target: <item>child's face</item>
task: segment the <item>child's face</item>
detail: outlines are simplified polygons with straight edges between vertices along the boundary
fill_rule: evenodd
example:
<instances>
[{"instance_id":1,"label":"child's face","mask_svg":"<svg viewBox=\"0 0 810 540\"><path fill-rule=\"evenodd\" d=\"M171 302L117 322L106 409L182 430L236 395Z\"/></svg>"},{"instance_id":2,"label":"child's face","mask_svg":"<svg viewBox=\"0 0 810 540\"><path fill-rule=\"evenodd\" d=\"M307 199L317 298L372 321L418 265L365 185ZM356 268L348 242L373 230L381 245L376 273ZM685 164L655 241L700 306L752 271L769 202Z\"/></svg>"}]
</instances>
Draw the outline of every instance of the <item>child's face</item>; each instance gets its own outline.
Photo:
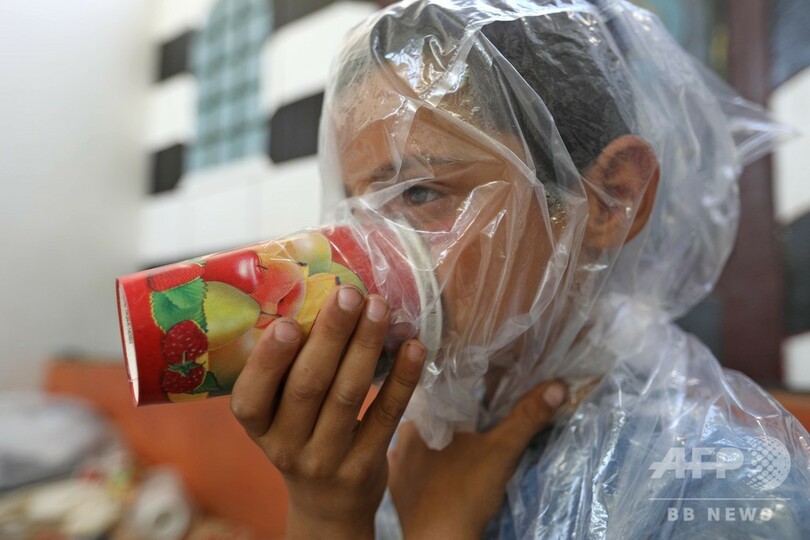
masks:
<instances>
[{"instance_id":1,"label":"child's face","mask_svg":"<svg viewBox=\"0 0 810 540\"><path fill-rule=\"evenodd\" d=\"M539 185L516 156L523 155L518 139L501 133L487 133L488 137L465 128L465 124L449 115L426 108L418 109L407 130L396 124L398 115L388 115L399 104L393 100L386 108L386 100L375 92L376 98L353 104L352 109L366 117L352 119L352 125L338 130L342 176L348 196L362 196L365 204L351 206L389 219L405 218L422 236L431 250L449 329L468 344L489 343L503 322L516 315L526 313L536 302L553 249L553 238L558 236L564 224L560 210L549 211ZM408 132L405 141L392 142L391 133Z\"/></svg>"}]
</instances>

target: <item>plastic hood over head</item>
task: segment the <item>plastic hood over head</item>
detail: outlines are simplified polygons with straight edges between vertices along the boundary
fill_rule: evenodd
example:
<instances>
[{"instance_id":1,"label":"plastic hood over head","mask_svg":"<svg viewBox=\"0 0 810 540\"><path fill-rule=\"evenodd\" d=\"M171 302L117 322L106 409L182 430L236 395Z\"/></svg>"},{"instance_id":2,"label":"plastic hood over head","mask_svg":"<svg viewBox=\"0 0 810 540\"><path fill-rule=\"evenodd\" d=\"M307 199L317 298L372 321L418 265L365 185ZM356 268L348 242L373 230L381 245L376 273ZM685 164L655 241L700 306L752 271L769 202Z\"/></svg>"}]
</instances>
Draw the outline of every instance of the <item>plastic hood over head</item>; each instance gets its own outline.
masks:
<instances>
[{"instance_id":1,"label":"plastic hood over head","mask_svg":"<svg viewBox=\"0 0 810 540\"><path fill-rule=\"evenodd\" d=\"M431 446L444 446L454 430L482 428L501 417L523 393L543 379L563 376L576 385L605 373L629 350L606 350L602 338L607 325L634 327L639 323L620 309L667 321L684 313L712 290L734 242L739 210L736 181L741 165L767 152L779 131L758 108L743 101L683 52L652 15L623 1L467 1L405 2L383 11L352 31L340 52L327 91L319 149L330 218L367 224L382 220L416 232L430 251L429 270L436 275L441 292L443 323L441 347L435 351L409 415Z\"/></svg>"},{"instance_id":2,"label":"plastic hood over head","mask_svg":"<svg viewBox=\"0 0 810 540\"><path fill-rule=\"evenodd\" d=\"M739 215L737 179L743 165L765 154L787 130L771 122L760 108L745 101L686 54L650 13L621 0L483 1L404 1L378 13L351 31L338 55L327 92L321 127L320 154L329 219L353 224L358 232L386 224L420 240L426 253L414 270L433 277L438 291L433 312L441 314L440 340L432 343L428 365L406 415L432 448L445 447L455 431L485 430L503 417L524 393L544 379L562 378L570 384L574 404L559 415L553 432L527 452L511 484L504 514L492 529L504 538L645 537L658 529L657 537L699 537L709 529L682 528L667 519L672 497L756 496L763 464L748 460L705 483L653 472L671 448L726 448L750 457L762 441L778 442L793 465L779 483L784 498L806 502L800 511L777 501L765 538L801 535L800 515L808 515L805 490L810 488L808 433L771 398L743 375L721 369L708 349L671 323L711 292L732 248ZM741 521L712 524L724 531L753 532ZM386 267L374 268L385 280Z\"/></svg>"}]
</instances>

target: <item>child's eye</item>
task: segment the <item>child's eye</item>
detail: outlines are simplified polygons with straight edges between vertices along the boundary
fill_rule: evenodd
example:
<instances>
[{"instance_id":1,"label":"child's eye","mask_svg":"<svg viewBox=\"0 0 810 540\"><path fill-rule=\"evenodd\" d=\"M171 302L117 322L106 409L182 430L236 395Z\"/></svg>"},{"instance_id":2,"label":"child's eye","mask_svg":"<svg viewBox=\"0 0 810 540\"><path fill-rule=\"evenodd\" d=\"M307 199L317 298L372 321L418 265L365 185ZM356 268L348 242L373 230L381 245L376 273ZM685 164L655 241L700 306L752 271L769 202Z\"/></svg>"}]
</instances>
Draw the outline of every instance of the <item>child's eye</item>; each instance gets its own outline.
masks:
<instances>
[{"instance_id":1,"label":"child's eye","mask_svg":"<svg viewBox=\"0 0 810 540\"><path fill-rule=\"evenodd\" d=\"M438 199L444 196L444 194L436 190L422 186L413 186L402 192L403 199L409 204L413 206L420 206Z\"/></svg>"}]
</instances>

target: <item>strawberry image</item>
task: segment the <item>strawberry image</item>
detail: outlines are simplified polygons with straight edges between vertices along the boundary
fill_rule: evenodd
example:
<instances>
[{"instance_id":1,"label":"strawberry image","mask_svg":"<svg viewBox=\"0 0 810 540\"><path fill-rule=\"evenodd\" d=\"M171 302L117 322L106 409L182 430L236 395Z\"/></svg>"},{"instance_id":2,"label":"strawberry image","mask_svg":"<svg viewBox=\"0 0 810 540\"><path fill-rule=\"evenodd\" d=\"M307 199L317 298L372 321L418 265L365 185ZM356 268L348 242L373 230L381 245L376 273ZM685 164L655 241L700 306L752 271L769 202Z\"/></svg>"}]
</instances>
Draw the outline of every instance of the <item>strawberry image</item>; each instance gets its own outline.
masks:
<instances>
[{"instance_id":1,"label":"strawberry image","mask_svg":"<svg viewBox=\"0 0 810 540\"><path fill-rule=\"evenodd\" d=\"M183 285L201 276L205 270L202 265L192 262L185 262L172 265L166 269L162 269L148 277L148 282L149 286L153 291L160 292L166 291Z\"/></svg>"},{"instance_id":2,"label":"strawberry image","mask_svg":"<svg viewBox=\"0 0 810 540\"><path fill-rule=\"evenodd\" d=\"M207 352L208 348L208 340L206 335L198 325L198 324L190 320L184 320L171 327L167 333L163 336L161 346L164 358L171 364L175 365L192 362Z\"/></svg>"},{"instance_id":3,"label":"strawberry image","mask_svg":"<svg viewBox=\"0 0 810 540\"><path fill-rule=\"evenodd\" d=\"M201 386L205 378L206 372L205 366L191 361L187 361L170 365L163 373L162 382L161 386L167 393L176 394L184 394L192 391Z\"/></svg>"}]
</instances>

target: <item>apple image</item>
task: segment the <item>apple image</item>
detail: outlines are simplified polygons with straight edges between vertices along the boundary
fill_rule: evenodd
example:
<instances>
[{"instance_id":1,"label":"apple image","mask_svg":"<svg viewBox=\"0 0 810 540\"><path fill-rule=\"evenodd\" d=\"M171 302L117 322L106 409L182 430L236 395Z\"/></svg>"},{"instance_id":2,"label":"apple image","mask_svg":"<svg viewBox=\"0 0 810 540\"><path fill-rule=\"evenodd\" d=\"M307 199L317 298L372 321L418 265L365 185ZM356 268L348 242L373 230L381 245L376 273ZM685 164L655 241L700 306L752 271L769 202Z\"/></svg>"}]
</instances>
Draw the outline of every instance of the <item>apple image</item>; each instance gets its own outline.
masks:
<instances>
[{"instance_id":1,"label":"apple image","mask_svg":"<svg viewBox=\"0 0 810 540\"><path fill-rule=\"evenodd\" d=\"M251 296L258 304L260 308L260 314L255 324L256 328L264 328L275 319L285 316L294 317L303 305L308 267L291 260L269 256L265 253L260 253L259 258L263 270L261 283Z\"/></svg>"},{"instance_id":2,"label":"apple image","mask_svg":"<svg viewBox=\"0 0 810 540\"><path fill-rule=\"evenodd\" d=\"M185 261L152 271L147 279L147 282L151 290L158 292L164 292L181 286L190 282L199 277L203 274L204 270L203 266L194 261Z\"/></svg>"},{"instance_id":3,"label":"apple image","mask_svg":"<svg viewBox=\"0 0 810 540\"><path fill-rule=\"evenodd\" d=\"M249 248L215 254L205 259L203 278L207 281L212 281L226 283L248 294L254 293L260 285L264 269L262 268L258 254L253 250Z\"/></svg>"},{"instance_id":4,"label":"apple image","mask_svg":"<svg viewBox=\"0 0 810 540\"><path fill-rule=\"evenodd\" d=\"M379 294L386 298L393 312L404 309L406 313L419 313L420 306L419 290L407 251L400 238L391 231L382 228L364 232L361 243L351 228L337 226L323 229L323 232L333 246L333 262L340 266L329 271L343 276L338 270L343 266L356 276L366 285L369 293ZM375 261L383 262L388 266L382 271L376 267L370 254L374 254ZM380 282L375 281L379 276Z\"/></svg>"},{"instance_id":5,"label":"apple image","mask_svg":"<svg viewBox=\"0 0 810 540\"><path fill-rule=\"evenodd\" d=\"M295 317L303 305L306 291L306 280L301 280L293 286L287 294L278 301L276 313L281 317Z\"/></svg>"},{"instance_id":6,"label":"apple image","mask_svg":"<svg viewBox=\"0 0 810 540\"><path fill-rule=\"evenodd\" d=\"M375 284L373 266L369 255L355 237L351 229L347 227L332 227L324 230L325 236L333 246L333 262L348 269L363 283L368 285L369 292L379 293ZM373 233L369 235L369 240L374 240L378 236ZM337 273L331 270L332 273Z\"/></svg>"}]
</instances>

